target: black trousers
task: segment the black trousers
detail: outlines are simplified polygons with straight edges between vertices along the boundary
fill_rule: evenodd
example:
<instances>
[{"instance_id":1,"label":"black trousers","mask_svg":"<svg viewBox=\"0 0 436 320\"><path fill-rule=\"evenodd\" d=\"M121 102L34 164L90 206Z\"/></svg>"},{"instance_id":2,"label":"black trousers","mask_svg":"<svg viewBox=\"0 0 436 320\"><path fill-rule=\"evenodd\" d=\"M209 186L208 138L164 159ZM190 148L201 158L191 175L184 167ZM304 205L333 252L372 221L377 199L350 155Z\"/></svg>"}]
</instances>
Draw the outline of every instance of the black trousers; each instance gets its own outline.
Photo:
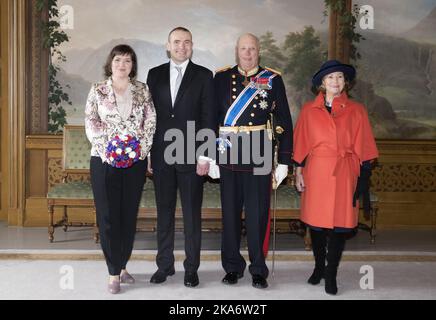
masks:
<instances>
[{"instance_id":1,"label":"black trousers","mask_svg":"<svg viewBox=\"0 0 436 320\"><path fill-rule=\"evenodd\" d=\"M146 160L139 161L129 168L125 169L118 169L102 162L99 157L91 157L90 168L92 186L101 241L101 245L106 261L110 275L119 275L122 269L125 269L132 252L135 235L138 209L146 177L147 164Z\"/></svg>"},{"instance_id":2,"label":"black trousers","mask_svg":"<svg viewBox=\"0 0 436 320\"><path fill-rule=\"evenodd\" d=\"M198 270L200 263L201 235L201 210L203 194L203 188L204 178L197 175L195 171L182 172L177 170L175 166L166 166L165 168L153 171L153 179L154 183L157 209L157 236L158 250L156 261L159 270L167 273L174 268L174 252L175 214L177 195L177 189L179 190L183 215L185 243L185 251L186 257L184 264L185 271L194 272Z\"/></svg>"},{"instance_id":3,"label":"black trousers","mask_svg":"<svg viewBox=\"0 0 436 320\"><path fill-rule=\"evenodd\" d=\"M252 275L260 275L267 278L269 272L265 262L265 257L263 253L263 243L265 238L268 219L268 214L270 203L271 175L255 175L251 172L233 171L220 166L220 177L221 199L223 219L223 228L221 252L222 260L222 265L226 273L231 272L236 272L242 275L246 266L246 262L240 253L241 231L242 224L241 219L242 209L244 209L247 234L249 256L250 262L249 270Z\"/></svg>"}]
</instances>

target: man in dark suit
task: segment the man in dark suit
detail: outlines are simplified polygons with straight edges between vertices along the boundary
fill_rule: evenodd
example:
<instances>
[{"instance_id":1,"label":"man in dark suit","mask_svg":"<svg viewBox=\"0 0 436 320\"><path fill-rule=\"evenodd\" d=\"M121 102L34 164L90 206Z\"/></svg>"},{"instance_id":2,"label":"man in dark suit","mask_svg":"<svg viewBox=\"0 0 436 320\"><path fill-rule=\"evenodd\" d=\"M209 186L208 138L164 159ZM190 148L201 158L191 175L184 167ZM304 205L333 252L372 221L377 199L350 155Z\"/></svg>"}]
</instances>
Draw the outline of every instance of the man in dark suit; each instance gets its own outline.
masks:
<instances>
[{"instance_id":1,"label":"man in dark suit","mask_svg":"<svg viewBox=\"0 0 436 320\"><path fill-rule=\"evenodd\" d=\"M195 150L189 149L188 144L194 142L188 140L188 121L192 121L195 126L195 132L206 128L213 129L216 125L215 121L213 75L211 71L201 66L194 64L191 60L193 44L191 32L185 28L179 27L171 31L168 38L167 49L170 56L170 61L150 70L148 76L147 83L150 89L157 115L157 125L151 152L151 161L157 208L157 230L158 252L156 259L158 269L151 278L151 283L161 283L166 281L167 276L174 274L174 253L175 212L177 195L179 189L183 213L186 257L184 264L185 271L184 284L188 287L195 287L200 283L197 272L200 262L201 234L201 211L204 176L208 174L209 164L208 160L196 159L195 151L200 143L195 142ZM184 146L176 150L178 160L174 162L165 150L173 141L165 141L165 134L172 129L179 129L183 134Z\"/></svg>"},{"instance_id":2,"label":"man in dark suit","mask_svg":"<svg viewBox=\"0 0 436 320\"><path fill-rule=\"evenodd\" d=\"M249 269L252 276L252 285L256 288L265 288L269 285L266 280L269 272L265 262L264 248L267 248L268 225L272 177L278 186L287 175L288 168L291 164L292 142L292 122L283 80L277 71L259 66L259 39L251 34L245 34L238 39L236 49L237 65L218 70L214 79L217 104L219 128L219 165L223 222L222 249L222 264L226 274L221 282L231 285L236 284L243 275L247 263L240 253L241 229L241 213L244 208L250 264ZM252 150L257 150L261 155L271 155L265 158L270 168L259 173L259 163L254 162ZM277 159L278 164L274 169L274 175L271 174L273 146L273 139L279 141ZM231 138L241 139L242 144L237 144ZM244 136L250 144L244 146ZM250 155L247 162L243 159L246 154ZM211 165L210 171L216 171L215 165ZM236 161L232 160L232 153L236 154ZM269 168L266 162L262 165ZM255 140L256 135L261 138Z\"/></svg>"}]
</instances>

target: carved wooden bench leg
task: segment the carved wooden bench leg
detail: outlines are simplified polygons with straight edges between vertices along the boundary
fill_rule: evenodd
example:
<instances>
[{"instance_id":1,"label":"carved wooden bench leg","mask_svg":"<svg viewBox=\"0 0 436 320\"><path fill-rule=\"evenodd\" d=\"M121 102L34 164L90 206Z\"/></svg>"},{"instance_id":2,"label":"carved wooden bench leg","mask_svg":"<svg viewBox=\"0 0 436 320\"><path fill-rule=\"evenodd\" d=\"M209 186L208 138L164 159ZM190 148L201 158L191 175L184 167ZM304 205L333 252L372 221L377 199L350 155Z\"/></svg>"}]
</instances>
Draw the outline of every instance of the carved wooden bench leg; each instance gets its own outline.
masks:
<instances>
[{"instance_id":1,"label":"carved wooden bench leg","mask_svg":"<svg viewBox=\"0 0 436 320\"><path fill-rule=\"evenodd\" d=\"M377 232L377 228L376 223L378 211L378 206L376 205L372 208L371 213L371 221L370 238L370 242L371 244L375 244L375 240Z\"/></svg>"},{"instance_id":2,"label":"carved wooden bench leg","mask_svg":"<svg viewBox=\"0 0 436 320\"><path fill-rule=\"evenodd\" d=\"M54 206L52 205L48 205L49 220L48 233L49 237L49 241L52 243L54 240L54 226L53 222L54 216Z\"/></svg>"},{"instance_id":3,"label":"carved wooden bench leg","mask_svg":"<svg viewBox=\"0 0 436 320\"><path fill-rule=\"evenodd\" d=\"M306 231L304 239L305 249L306 250L308 251L312 250L312 245L311 240L309 227L306 227Z\"/></svg>"},{"instance_id":4,"label":"carved wooden bench leg","mask_svg":"<svg viewBox=\"0 0 436 320\"><path fill-rule=\"evenodd\" d=\"M99 232L97 218L96 214L96 210L94 208L93 212L94 218L94 237L95 243L99 243Z\"/></svg>"},{"instance_id":5,"label":"carved wooden bench leg","mask_svg":"<svg viewBox=\"0 0 436 320\"><path fill-rule=\"evenodd\" d=\"M68 221L67 206L65 205L63 209L63 217L62 221L63 225L63 230L65 233L68 229Z\"/></svg>"}]
</instances>

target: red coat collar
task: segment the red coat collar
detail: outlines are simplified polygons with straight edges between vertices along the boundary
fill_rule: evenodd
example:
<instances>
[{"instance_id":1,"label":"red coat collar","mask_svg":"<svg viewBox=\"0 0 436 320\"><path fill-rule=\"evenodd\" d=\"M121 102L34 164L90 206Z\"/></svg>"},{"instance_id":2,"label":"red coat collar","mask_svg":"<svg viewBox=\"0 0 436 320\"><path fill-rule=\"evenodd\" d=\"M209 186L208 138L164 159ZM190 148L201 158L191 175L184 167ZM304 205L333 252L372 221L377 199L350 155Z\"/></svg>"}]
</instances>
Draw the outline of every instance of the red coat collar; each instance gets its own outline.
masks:
<instances>
[{"instance_id":1,"label":"red coat collar","mask_svg":"<svg viewBox=\"0 0 436 320\"><path fill-rule=\"evenodd\" d=\"M334 98L333 101L332 110L336 106L344 108L347 104L348 100L348 98L346 91L342 92L340 96ZM325 108L325 94L321 92L320 92L317 97L316 97L314 106L323 109Z\"/></svg>"}]
</instances>

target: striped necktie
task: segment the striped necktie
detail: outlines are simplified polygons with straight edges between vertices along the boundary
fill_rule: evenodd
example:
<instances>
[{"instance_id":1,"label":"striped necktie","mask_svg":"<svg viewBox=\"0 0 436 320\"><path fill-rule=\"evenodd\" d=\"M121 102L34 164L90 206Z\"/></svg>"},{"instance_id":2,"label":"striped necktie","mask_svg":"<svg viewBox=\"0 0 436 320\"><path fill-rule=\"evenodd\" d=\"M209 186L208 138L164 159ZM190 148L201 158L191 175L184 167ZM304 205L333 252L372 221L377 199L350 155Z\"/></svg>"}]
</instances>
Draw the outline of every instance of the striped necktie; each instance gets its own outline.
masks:
<instances>
[{"instance_id":1,"label":"striped necktie","mask_svg":"<svg viewBox=\"0 0 436 320\"><path fill-rule=\"evenodd\" d=\"M176 66L175 69L176 69L178 73L175 84L174 93L174 100L173 105L176 99L177 95L177 94L181 84L183 76L182 73L182 67L178 66Z\"/></svg>"}]
</instances>

